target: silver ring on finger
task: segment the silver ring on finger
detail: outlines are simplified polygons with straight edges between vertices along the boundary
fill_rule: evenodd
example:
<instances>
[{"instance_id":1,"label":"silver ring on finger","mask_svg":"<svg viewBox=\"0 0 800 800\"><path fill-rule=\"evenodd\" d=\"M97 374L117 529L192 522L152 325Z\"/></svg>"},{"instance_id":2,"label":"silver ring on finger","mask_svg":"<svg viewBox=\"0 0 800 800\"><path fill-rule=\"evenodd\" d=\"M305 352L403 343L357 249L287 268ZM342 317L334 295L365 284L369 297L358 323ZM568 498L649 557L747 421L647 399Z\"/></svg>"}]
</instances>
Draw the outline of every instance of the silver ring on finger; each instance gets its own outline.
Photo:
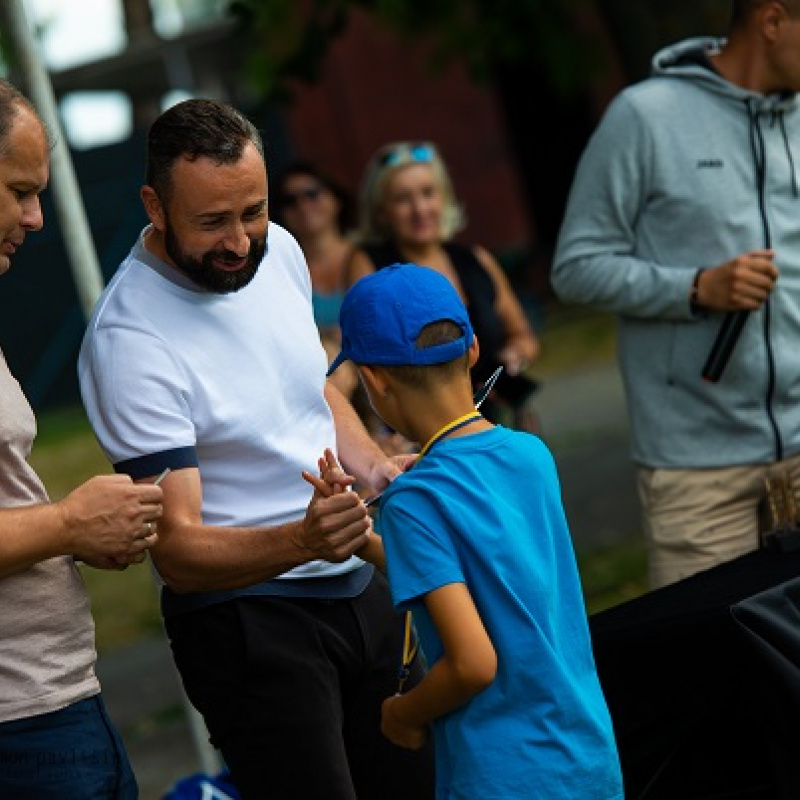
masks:
<instances>
[{"instance_id":1,"label":"silver ring on finger","mask_svg":"<svg viewBox=\"0 0 800 800\"><path fill-rule=\"evenodd\" d=\"M146 536L148 537L152 535L153 534L154 528L153 523L149 521L148 520L145 524Z\"/></svg>"}]
</instances>

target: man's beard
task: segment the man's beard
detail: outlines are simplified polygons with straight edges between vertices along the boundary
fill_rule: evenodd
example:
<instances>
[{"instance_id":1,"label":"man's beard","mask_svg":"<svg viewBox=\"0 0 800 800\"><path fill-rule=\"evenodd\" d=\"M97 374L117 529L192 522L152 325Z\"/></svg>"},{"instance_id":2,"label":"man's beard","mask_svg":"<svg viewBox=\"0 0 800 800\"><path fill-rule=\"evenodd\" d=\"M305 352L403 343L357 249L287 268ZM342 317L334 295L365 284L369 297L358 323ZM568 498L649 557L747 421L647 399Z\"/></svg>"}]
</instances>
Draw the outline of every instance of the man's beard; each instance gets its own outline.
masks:
<instances>
[{"instance_id":1,"label":"man's beard","mask_svg":"<svg viewBox=\"0 0 800 800\"><path fill-rule=\"evenodd\" d=\"M267 235L259 239L251 238L249 251L245 265L239 269L230 271L214 266L214 260L238 262L240 258L229 251L212 251L205 253L200 260L186 254L174 234L171 226L168 223L165 227L164 242L165 250L176 268L201 287L214 293L223 294L236 292L248 285L256 274L266 251Z\"/></svg>"}]
</instances>

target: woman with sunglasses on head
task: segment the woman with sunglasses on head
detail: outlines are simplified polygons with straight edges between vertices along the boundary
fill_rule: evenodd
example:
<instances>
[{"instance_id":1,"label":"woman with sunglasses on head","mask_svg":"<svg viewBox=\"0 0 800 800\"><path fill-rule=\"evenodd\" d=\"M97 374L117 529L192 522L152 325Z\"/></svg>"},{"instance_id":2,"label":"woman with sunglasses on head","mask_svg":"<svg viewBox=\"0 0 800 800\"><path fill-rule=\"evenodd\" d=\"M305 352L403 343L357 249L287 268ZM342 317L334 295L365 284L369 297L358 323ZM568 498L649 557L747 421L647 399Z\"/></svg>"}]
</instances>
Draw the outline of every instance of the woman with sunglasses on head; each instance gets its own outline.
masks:
<instances>
[{"instance_id":1,"label":"woman with sunglasses on head","mask_svg":"<svg viewBox=\"0 0 800 800\"><path fill-rule=\"evenodd\" d=\"M505 368L484 410L485 417L496 420L503 407L512 410L514 427L539 433L538 420L528 401L538 385L524 374L539 353L539 343L502 268L495 258L483 247L458 243L452 240L464 223L463 213L455 198L453 187L445 165L435 146L428 142L395 142L379 148L369 162L362 186L359 247L353 254L347 270L347 286L365 275L397 262L413 262L435 269L450 280L466 305L480 344L480 358L471 371L475 385L481 385L499 364Z\"/></svg>"}]
</instances>

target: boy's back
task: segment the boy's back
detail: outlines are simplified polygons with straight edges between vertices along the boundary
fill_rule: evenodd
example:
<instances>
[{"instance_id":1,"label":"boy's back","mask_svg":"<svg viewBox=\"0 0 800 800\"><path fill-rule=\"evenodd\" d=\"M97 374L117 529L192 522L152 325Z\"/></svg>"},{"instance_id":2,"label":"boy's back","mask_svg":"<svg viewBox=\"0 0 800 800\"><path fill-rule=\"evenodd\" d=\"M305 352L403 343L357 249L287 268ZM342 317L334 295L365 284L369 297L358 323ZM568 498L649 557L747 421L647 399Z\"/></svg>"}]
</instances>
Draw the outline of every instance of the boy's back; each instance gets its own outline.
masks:
<instances>
[{"instance_id":1,"label":"boy's back","mask_svg":"<svg viewBox=\"0 0 800 800\"><path fill-rule=\"evenodd\" d=\"M410 471L392 482L383 499L378 526L384 538L390 582L395 602L412 610L429 666L441 658L442 644L421 599L425 593L454 582L465 582L497 654L497 673L493 683L464 706L435 722L438 796L457 798L571 798L606 800L622 797L622 784L610 720L595 671L577 567L563 511L555 466L547 448L536 437L499 428L438 442Z\"/></svg>"}]
</instances>

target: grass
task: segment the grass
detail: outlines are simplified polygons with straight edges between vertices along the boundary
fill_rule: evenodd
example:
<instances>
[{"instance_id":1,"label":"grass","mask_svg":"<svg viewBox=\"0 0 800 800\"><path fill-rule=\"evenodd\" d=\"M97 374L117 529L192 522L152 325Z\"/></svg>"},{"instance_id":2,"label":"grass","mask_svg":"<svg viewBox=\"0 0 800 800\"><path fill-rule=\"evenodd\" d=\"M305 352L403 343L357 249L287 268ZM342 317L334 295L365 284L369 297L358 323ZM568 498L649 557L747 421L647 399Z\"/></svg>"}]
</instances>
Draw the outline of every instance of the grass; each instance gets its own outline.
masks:
<instances>
[{"instance_id":1,"label":"grass","mask_svg":"<svg viewBox=\"0 0 800 800\"><path fill-rule=\"evenodd\" d=\"M583 586L587 612L593 614L640 596L648 590L645 544L640 537L614 546L594 551L578 553L577 559Z\"/></svg>"},{"instance_id":2,"label":"grass","mask_svg":"<svg viewBox=\"0 0 800 800\"><path fill-rule=\"evenodd\" d=\"M159 634L162 630L155 583L150 568L146 564L132 567L123 572L110 572L81 568L91 599L96 625L98 651L106 652L125 646L143 637ZM54 500L58 500L84 480L96 474L111 472L110 467L92 434L82 408L70 408L40 414L38 435L31 461ZM536 364L536 374L545 376L613 359L615 337L613 321L608 317L554 306L548 310L541 336L543 348L541 360ZM644 546L638 539L609 548L577 554L588 611L594 613L640 595L646 591Z\"/></svg>"},{"instance_id":3,"label":"grass","mask_svg":"<svg viewBox=\"0 0 800 800\"><path fill-rule=\"evenodd\" d=\"M574 370L599 363L610 363L615 359L616 339L616 326L613 316L588 311L583 308L563 306L552 302L546 309L543 328L540 333L542 350L533 370L537 374L543 376Z\"/></svg>"}]
</instances>

